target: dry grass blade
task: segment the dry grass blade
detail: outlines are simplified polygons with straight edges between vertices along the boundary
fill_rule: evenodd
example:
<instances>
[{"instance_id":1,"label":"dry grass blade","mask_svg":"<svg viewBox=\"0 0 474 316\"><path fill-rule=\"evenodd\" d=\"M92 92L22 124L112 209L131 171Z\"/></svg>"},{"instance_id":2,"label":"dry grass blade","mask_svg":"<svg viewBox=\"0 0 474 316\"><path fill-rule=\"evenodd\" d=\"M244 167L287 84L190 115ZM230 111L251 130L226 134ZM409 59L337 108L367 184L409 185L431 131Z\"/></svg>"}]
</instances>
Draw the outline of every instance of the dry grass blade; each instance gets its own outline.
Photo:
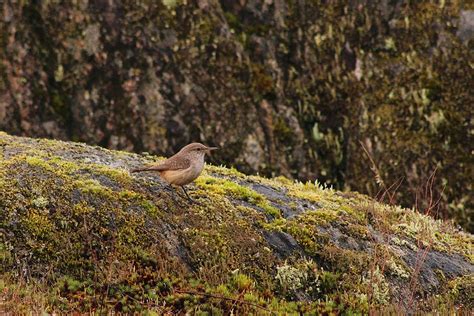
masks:
<instances>
[{"instance_id":1,"label":"dry grass blade","mask_svg":"<svg viewBox=\"0 0 474 316\"><path fill-rule=\"evenodd\" d=\"M374 172L375 176L376 183L381 186L386 190L387 190L386 186L383 180L380 172L375 162L369 152L366 148L364 144L359 139L359 142L370 161L371 162L371 166L370 169Z\"/></svg>"}]
</instances>

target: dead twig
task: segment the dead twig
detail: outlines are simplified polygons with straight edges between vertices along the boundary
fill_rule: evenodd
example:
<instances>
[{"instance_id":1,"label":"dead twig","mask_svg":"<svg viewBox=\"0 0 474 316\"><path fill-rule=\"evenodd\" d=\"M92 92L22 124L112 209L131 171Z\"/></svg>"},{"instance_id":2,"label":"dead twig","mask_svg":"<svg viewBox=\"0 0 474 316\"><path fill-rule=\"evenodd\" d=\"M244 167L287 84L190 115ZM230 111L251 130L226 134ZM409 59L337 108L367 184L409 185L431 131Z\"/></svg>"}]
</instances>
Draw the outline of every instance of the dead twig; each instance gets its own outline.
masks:
<instances>
[{"instance_id":1,"label":"dead twig","mask_svg":"<svg viewBox=\"0 0 474 316\"><path fill-rule=\"evenodd\" d=\"M431 235L427 234L429 241L425 248L420 238L417 241L417 246L421 250L417 252L415 266L414 271L412 274L409 287L410 291L410 296L408 300L408 307L411 308L413 307L416 289L418 282L418 277L426 261L428 253L432 249L434 241ZM428 204L425 209L424 214L428 216L432 216L433 209L438 214L442 194L444 187L439 197L435 202L434 198L434 194L433 189L437 169L436 167L430 175L425 185L424 191L422 195L422 199L427 200ZM416 201L415 208L418 212L418 194L416 194ZM424 231L428 229L427 227L423 227Z\"/></svg>"}]
</instances>

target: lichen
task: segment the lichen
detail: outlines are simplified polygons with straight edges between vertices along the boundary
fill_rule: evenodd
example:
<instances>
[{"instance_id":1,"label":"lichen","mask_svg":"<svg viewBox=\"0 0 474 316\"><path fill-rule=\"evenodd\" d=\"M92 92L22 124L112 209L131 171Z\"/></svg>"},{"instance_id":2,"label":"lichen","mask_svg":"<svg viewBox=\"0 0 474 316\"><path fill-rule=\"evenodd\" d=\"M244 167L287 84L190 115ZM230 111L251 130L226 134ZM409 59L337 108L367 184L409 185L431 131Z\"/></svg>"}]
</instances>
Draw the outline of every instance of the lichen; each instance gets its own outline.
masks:
<instances>
[{"instance_id":1,"label":"lichen","mask_svg":"<svg viewBox=\"0 0 474 316\"><path fill-rule=\"evenodd\" d=\"M370 294L370 298L377 304L386 304L389 302L390 294L390 287L385 278L378 265L373 271L369 272L367 276L363 276L362 280L362 284L368 287L369 289L368 293Z\"/></svg>"},{"instance_id":2,"label":"lichen","mask_svg":"<svg viewBox=\"0 0 474 316\"><path fill-rule=\"evenodd\" d=\"M398 263L392 258L393 259L389 260L387 264L391 274L397 277L399 277L405 279L409 279L411 274L409 273L411 272L407 271L405 267Z\"/></svg>"},{"instance_id":3,"label":"lichen","mask_svg":"<svg viewBox=\"0 0 474 316\"><path fill-rule=\"evenodd\" d=\"M296 265L291 265L286 262L282 265L277 267L277 271L275 278L277 281L283 292L292 297L296 297L299 295L304 295L307 297L314 297L320 294L321 290L321 283L320 276L316 273L317 265L310 260L306 260Z\"/></svg>"}]
</instances>

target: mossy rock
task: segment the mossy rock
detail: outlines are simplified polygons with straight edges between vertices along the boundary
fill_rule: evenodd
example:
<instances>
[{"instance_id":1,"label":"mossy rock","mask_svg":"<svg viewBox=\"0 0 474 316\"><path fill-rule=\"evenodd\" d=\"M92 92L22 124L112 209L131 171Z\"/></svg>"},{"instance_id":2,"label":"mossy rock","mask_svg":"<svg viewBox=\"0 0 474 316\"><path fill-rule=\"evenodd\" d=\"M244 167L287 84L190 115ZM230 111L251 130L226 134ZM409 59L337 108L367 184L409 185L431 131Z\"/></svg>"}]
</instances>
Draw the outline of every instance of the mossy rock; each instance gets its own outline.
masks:
<instances>
[{"instance_id":1,"label":"mossy rock","mask_svg":"<svg viewBox=\"0 0 474 316\"><path fill-rule=\"evenodd\" d=\"M284 178L269 179L245 175L226 167L207 166L202 175L189 188L190 195L199 203L192 204L179 197L174 198L158 175L149 173L130 175L129 169L158 161L159 157L115 151L76 143L15 137L0 132L0 284L1 312L102 312L106 311L164 313L271 314L366 313L370 310L389 311L401 306L408 312L473 307L472 296L460 294L459 289L471 289L474 270L472 251L473 236L459 230L448 222L438 221L410 210L382 204L356 192L339 192L315 183L297 183Z\"/></svg>"}]
</instances>

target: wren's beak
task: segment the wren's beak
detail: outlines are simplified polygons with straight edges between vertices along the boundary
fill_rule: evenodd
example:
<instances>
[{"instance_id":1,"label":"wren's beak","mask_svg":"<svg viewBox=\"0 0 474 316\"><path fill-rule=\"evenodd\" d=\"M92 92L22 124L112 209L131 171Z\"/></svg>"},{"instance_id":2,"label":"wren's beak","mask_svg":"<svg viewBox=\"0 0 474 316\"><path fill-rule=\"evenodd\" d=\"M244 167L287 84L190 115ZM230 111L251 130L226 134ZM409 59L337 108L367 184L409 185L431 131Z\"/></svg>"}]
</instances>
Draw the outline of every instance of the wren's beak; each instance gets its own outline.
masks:
<instances>
[{"instance_id":1,"label":"wren's beak","mask_svg":"<svg viewBox=\"0 0 474 316\"><path fill-rule=\"evenodd\" d=\"M209 155L213 149L214 150L218 149L218 147L217 147L207 147L207 150L206 150Z\"/></svg>"}]
</instances>

